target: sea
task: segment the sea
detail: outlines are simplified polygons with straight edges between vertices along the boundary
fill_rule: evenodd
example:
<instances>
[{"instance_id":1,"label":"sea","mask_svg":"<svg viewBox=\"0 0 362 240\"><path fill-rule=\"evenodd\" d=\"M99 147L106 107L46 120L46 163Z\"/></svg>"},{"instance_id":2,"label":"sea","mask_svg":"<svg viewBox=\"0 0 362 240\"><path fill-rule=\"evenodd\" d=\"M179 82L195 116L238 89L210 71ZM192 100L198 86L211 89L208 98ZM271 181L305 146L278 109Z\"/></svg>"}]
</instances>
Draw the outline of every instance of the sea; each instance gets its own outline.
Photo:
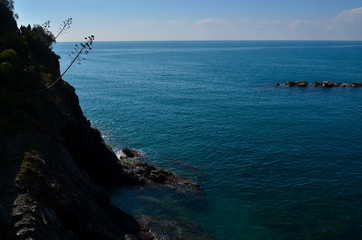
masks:
<instances>
[{"instance_id":1,"label":"sea","mask_svg":"<svg viewBox=\"0 0 362 240\"><path fill-rule=\"evenodd\" d=\"M152 230L164 239L275 240L297 239L312 240L362 239L362 88L344 87L323 88L310 86L304 87L290 87L283 84L287 81L329 81L345 83L362 82L362 42L358 41L151 41L129 42L99 42L95 41L89 54L81 56L79 64L74 64L62 78L75 87L83 112L94 127L99 129L106 143L120 156L123 147L130 147L142 153L141 160L172 171L181 177L199 184L201 188L197 190L183 189L161 186L141 186L125 187L112 192L111 199L113 204L140 219L148 219ZM54 50L60 57L61 70L65 70L72 60L75 43L59 42L54 45Z\"/></svg>"}]
</instances>

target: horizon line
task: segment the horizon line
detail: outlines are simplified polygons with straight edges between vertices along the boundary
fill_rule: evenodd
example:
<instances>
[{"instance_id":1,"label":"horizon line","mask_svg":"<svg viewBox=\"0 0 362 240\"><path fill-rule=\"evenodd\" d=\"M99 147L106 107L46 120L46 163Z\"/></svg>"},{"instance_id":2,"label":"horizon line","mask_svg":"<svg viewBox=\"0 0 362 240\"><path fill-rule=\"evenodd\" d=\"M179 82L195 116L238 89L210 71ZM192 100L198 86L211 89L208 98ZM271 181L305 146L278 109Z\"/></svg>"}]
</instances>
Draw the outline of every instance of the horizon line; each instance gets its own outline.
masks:
<instances>
[{"instance_id":1,"label":"horizon line","mask_svg":"<svg viewBox=\"0 0 362 240\"><path fill-rule=\"evenodd\" d=\"M280 41L289 42L329 42L362 42L362 38L361 40L333 40L329 39L321 40L315 40L311 39L307 40L259 40L255 39L257 40L98 40L100 41L95 40L94 42L238 42L257 41L261 42L262 41L267 42L265 41L272 42ZM64 43L81 42L81 40L79 41L57 41L54 43Z\"/></svg>"}]
</instances>

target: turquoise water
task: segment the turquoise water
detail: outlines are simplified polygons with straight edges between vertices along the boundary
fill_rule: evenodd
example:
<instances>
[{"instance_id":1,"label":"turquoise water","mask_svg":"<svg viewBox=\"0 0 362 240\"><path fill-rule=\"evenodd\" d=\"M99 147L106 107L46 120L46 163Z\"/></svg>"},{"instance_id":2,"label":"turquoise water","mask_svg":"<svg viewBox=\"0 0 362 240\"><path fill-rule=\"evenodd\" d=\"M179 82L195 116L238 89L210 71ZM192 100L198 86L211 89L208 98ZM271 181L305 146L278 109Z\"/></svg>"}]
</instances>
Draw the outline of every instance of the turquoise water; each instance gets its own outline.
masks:
<instances>
[{"instance_id":1,"label":"turquoise water","mask_svg":"<svg viewBox=\"0 0 362 240\"><path fill-rule=\"evenodd\" d=\"M362 239L362 88L291 88L284 86L276 87L273 83L291 80L349 82L362 82L362 42L235 41L202 42L95 42L94 48L80 66L75 66L63 77L76 88L84 114L100 130L107 143L117 152L126 145L139 150L148 157L151 163L174 171L184 178L193 180L202 186L202 191L189 193L162 188L126 188L113 194L112 202L133 215L163 215L190 219L219 239ZM61 57L61 68L65 69L70 60L67 56L74 47L74 43L57 43L54 48Z\"/></svg>"}]
</instances>

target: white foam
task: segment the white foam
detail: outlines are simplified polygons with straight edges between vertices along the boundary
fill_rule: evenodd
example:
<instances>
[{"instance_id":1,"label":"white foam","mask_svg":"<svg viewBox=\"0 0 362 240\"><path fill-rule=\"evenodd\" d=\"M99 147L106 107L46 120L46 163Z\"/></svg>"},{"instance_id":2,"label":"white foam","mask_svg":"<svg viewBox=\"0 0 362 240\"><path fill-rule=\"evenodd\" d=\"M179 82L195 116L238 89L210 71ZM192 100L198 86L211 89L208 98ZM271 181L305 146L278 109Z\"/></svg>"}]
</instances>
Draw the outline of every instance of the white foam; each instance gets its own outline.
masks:
<instances>
[{"instance_id":1,"label":"white foam","mask_svg":"<svg viewBox=\"0 0 362 240\"><path fill-rule=\"evenodd\" d=\"M116 150L115 153L118 159L122 157L126 157L127 156L123 153L122 149L120 150Z\"/></svg>"}]
</instances>

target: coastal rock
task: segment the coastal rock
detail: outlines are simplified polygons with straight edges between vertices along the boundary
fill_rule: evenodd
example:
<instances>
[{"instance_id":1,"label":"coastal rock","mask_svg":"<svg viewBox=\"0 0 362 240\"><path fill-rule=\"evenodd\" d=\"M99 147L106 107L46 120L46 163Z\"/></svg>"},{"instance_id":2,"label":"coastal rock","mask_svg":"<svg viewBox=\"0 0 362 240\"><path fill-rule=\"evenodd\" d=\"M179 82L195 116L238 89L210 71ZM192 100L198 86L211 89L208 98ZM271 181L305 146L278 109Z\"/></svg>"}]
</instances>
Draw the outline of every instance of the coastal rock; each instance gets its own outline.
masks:
<instances>
[{"instance_id":1,"label":"coastal rock","mask_svg":"<svg viewBox=\"0 0 362 240\"><path fill-rule=\"evenodd\" d=\"M345 86L354 87L362 87L362 83L353 82L348 84L344 83L339 83L341 82L334 83L331 81L324 81L320 82L312 82L310 85L310 86L327 88L336 87L347 87ZM285 85L290 86L294 86L305 87L309 85L307 82L303 81L287 81L285 84Z\"/></svg>"},{"instance_id":2,"label":"coastal rock","mask_svg":"<svg viewBox=\"0 0 362 240\"><path fill-rule=\"evenodd\" d=\"M330 87L334 87L334 86L333 82L329 81L323 81L321 85L321 87L330 88Z\"/></svg>"},{"instance_id":3,"label":"coastal rock","mask_svg":"<svg viewBox=\"0 0 362 240\"><path fill-rule=\"evenodd\" d=\"M184 218L179 217L173 218L175 217L159 216L138 216L137 218L141 223L149 228L157 239L172 240L184 240L188 239L199 240L209 240L216 239L212 235L207 232L194 222Z\"/></svg>"},{"instance_id":4,"label":"coastal rock","mask_svg":"<svg viewBox=\"0 0 362 240\"><path fill-rule=\"evenodd\" d=\"M295 86L296 84L296 82L294 81L287 81L285 84L285 85L290 86Z\"/></svg>"},{"instance_id":5,"label":"coastal rock","mask_svg":"<svg viewBox=\"0 0 362 240\"><path fill-rule=\"evenodd\" d=\"M349 86L354 87L362 87L362 83L352 82L353 83L349 84Z\"/></svg>"},{"instance_id":6,"label":"coastal rock","mask_svg":"<svg viewBox=\"0 0 362 240\"><path fill-rule=\"evenodd\" d=\"M186 186L197 188L201 187L197 184L183 179L179 177L175 174L169 171L159 167L154 166L138 160L130 158L120 158L120 164L122 167L124 175L126 175L128 184L167 184L165 183L172 184L170 183Z\"/></svg>"},{"instance_id":7,"label":"coastal rock","mask_svg":"<svg viewBox=\"0 0 362 240\"><path fill-rule=\"evenodd\" d=\"M309 85L308 84L306 81L301 81L297 83L297 86L301 87L305 87Z\"/></svg>"},{"instance_id":8,"label":"coastal rock","mask_svg":"<svg viewBox=\"0 0 362 240\"><path fill-rule=\"evenodd\" d=\"M305 81L288 81L284 84L288 86L293 86L304 87L308 86L308 83Z\"/></svg>"},{"instance_id":9,"label":"coastal rock","mask_svg":"<svg viewBox=\"0 0 362 240\"><path fill-rule=\"evenodd\" d=\"M122 151L125 155L126 157L131 158L139 157L140 155L141 154L137 151L131 148L127 147L125 148L123 148ZM122 155L121 157L123 157Z\"/></svg>"},{"instance_id":10,"label":"coastal rock","mask_svg":"<svg viewBox=\"0 0 362 240\"><path fill-rule=\"evenodd\" d=\"M37 121L24 127L21 139L16 136L13 143L20 141L25 153L9 155L11 161L5 171L1 171L1 178L6 180L0 182L0 206L12 206L1 208L4 213L0 216L12 216L9 218L5 218L6 230L1 229L3 235L10 239L14 236L18 236L22 239L32 238L40 239L124 239L125 235L132 236L136 239L144 239L139 223L131 216L112 205L109 200L108 191L116 187L131 183L134 184L133 176L128 176L126 171L111 149L105 144L98 131L90 127L89 121L83 116L74 88L65 82L60 82L50 91L45 91L33 96L33 100L37 102L39 107L39 112L30 112L29 116Z\"/></svg>"}]
</instances>

